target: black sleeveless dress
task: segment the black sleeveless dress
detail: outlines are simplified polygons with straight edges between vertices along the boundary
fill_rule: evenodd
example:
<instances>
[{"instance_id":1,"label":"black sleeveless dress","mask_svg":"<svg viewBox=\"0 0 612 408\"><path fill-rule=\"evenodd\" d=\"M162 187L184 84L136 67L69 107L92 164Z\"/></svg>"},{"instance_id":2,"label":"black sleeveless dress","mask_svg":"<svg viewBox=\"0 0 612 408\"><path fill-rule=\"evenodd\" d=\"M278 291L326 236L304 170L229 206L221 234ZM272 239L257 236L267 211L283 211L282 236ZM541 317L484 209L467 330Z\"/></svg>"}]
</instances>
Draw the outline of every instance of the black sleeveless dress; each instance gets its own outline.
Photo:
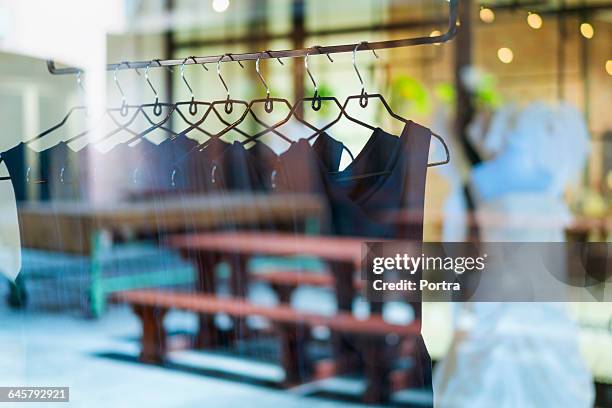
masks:
<instances>
[{"instance_id":1,"label":"black sleeveless dress","mask_svg":"<svg viewBox=\"0 0 612 408\"><path fill-rule=\"evenodd\" d=\"M376 129L362 150L346 169L337 172L337 167L329 167L317 152L304 140L295 143L281 156L280 189L317 194L325 199L329 213L325 230L332 235L367 237L377 239L409 240L419 243L423 241L423 215L426 177L431 131L415 122L408 122L399 137L388 134L380 128ZM417 342L417 348L414 355L416 366L415 375L416 387L431 390L431 360L421 336ZM404 228L385 221L385 212L405 210L415 215L415 222ZM339 158L342 152L342 144L328 145L329 157ZM415 319L421 320L421 303L412 304ZM371 310L380 310L381 304L372 304ZM376 174L368 177L358 177L366 174Z\"/></svg>"}]
</instances>

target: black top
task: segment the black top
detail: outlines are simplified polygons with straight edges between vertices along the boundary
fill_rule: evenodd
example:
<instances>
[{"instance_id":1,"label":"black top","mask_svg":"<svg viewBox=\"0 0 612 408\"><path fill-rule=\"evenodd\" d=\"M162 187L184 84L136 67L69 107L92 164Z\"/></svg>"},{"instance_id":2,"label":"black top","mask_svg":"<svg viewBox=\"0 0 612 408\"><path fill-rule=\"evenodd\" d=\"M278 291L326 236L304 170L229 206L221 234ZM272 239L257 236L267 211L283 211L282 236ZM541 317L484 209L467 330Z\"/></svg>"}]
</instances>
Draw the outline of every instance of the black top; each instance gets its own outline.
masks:
<instances>
[{"instance_id":1,"label":"black top","mask_svg":"<svg viewBox=\"0 0 612 408\"><path fill-rule=\"evenodd\" d=\"M280 187L287 190L319 194L327 203L330 213L323 230L327 233L341 235L393 239L401 239L423 242L423 217L425 186L431 131L410 121L405 126L400 137L393 136L380 129L376 129L360 153L346 169L338 172L335 167L329 167L306 141L300 141L294 144L281 157ZM420 335L415 346L413 380L415 387L432 390L431 360L423 340ZM410 211L416 221L407 227L399 227L384 220L385 213L399 210ZM339 296L338 309L351 309L352 298ZM341 156L342 145L335 145L329 149L333 158ZM421 320L421 303L412 303L415 319ZM382 312L382 304L371 304L371 311ZM352 285L350 275L345 284Z\"/></svg>"},{"instance_id":2,"label":"black top","mask_svg":"<svg viewBox=\"0 0 612 408\"><path fill-rule=\"evenodd\" d=\"M1 154L2 159L6 164L15 193L16 201L23 201L27 199L28 185L34 184L39 191L39 200L46 201L51 199L70 200L79 198L78 174L74 165L71 161L71 157L75 153L65 142L61 142L50 148L40 152L27 148L27 144L22 142ZM38 162L40 171L36 171L28 163L26 153L34 157L32 161Z\"/></svg>"},{"instance_id":3,"label":"black top","mask_svg":"<svg viewBox=\"0 0 612 408\"><path fill-rule=\"evenodd\" d=\"M328 204L330 212L329 223L326 229L328 233L341 235L401 239L422 240L422 222L415 222L416 228L402 229L384 221L384 216L387 211L406 209L422 216L424 201L424 193L430 137L430 130L410 121L405 127L400 137L391 135L378 128L374 132L362 150L351 164L344 171L337 171L342 150L342 144L330 138L323 138L321 144L326 146L326 155L321 155L314 146L310 146L307 141L301 140L295 143L280 157L279 190L317 194L323 197ZM375 174L366 178L359 175ZM333 159L326 162L325 157Z\"/></svg>"},{"instance_id":4,"label":"black top","mask_svg":"<svg viewBox=\"0 0 612 408\"><path fill-rule=\"evenodd\" d=\"M6 165L12 181L14 192L15 190L15 197L17 201L22 201L26 199L27 183L31 174L31 169L28 169L25 154L25 145L23 142L2 153L1 156Z\"/></svg>"}]
</instances>

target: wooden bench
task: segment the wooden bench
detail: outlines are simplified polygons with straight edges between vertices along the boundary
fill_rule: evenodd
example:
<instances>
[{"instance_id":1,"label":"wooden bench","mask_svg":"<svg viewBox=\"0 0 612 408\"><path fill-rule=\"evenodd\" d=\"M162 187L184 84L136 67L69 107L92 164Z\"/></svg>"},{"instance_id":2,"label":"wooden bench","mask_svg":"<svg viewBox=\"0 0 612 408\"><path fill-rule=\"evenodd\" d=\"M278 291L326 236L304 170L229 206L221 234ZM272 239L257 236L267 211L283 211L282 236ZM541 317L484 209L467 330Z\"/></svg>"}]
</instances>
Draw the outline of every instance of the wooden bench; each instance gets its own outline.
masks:
<instances>
[{"instance_id":1,"label":"wooden bench","mask_svg":"<svg viewBox=\"0 0 612 408\"><path fill-rule=\"evenodd\" d=\"M215 293L214 264L224 258L231 265L230 286L233 296L245 298L250 276L247 271L247 259L253 256L309 256L318 258L326 263L333 278L333 285L339 310L347 312L351 310L354 297L353 275L360 267L363 238L297 235L292 233L279 233L245 231L241 232L222 232L183 234L170 236L165 242L170 246L181 250L186 257L193 258L196 263L199 277L198 290L208 293Z\"/></svg>"},{"instance_id":2,"label":"wooden bench","mask_svg":"<svg viewBox=\"0 0 612 408\"><path fill-rule=\"evenodd\" d=\"M213 295L144 289L115 293L115 299L131 305L142 324L142 332L140 360L147 363L161 363L165 360L166 346L166 333L163 326L163 318L169 309L190 311L202 315L226 314L235 318L243 318L249 316L261 316L271 321L279 336L281 357L281 365L285 372L285 386L303 383L313 367L304 367L305 344L299 338L298 333L299 327L326 327L335 332L351 334L365 341L365 373L370 393L379 394L389 381L390 372L381 372L380 368L388 365L377 363L388 356L388 351L379 344L391 333L401 338L420 335L420 326L417 321L409 325L399 325L387 323L378 315L362 320L358 319L349 313L341 312L333 316L326 316L302 312L283 304L273 307L257 305L241 299L231 298L219 298Z\"/></svg>"},{"instance_id":3,"label":"wooden bench","mask_svg":"<svg viewBox=\"0 0 612 408\"><path fill-rule=\"evenodd\" d=\"M181 250L185 256L192 258L197 264L199 278L198 283L198 291L209 294L216 294L214 266L220 260L227 261L231 268L230 281L230 292L238 298L246 296L249 280L253 276L247 271L248 258L255 256L305 256L317 258L324 262L331 276L338 311L350 316L355 295L354 273L361 268L363 242L372 239L355 237L319 236L272 232L234 231L236 232L214 232L174 235L165 240L168 245ZM333 362L329 365L334 367L331 371L338 373L345 372L349 362L356 356L364 361L369 378L380 377L378 384L371 380L367 391L368 401L381 401L388 395L382 385L385 381L391 365L389 359L383 357L389 348L382 339L370 339L364 347L355 348L349 335L332 331ZM214 321L211 316L199 316L200 331L208 332L215 331ZM382 303L370 303L370 315L381 319ZM238 320L235 331L243 336L249 332L243 319ZM304 282L304 278L296 279L290 276L274 277L278 282L283 281L287 289L287 281L294 279L295 283ZM416 316L422 315L420 302L411 303ZM412 323L416 333L420 328L420 319ZM316 278L319 285L330 283L324 278ZM282 296L288 304L290 289ZM210 345L215 344L213 335ZM375 375L371 373L376 372L381 375ZM378 346L372 346L378 342Z\"/></svg>"}]
</instances>

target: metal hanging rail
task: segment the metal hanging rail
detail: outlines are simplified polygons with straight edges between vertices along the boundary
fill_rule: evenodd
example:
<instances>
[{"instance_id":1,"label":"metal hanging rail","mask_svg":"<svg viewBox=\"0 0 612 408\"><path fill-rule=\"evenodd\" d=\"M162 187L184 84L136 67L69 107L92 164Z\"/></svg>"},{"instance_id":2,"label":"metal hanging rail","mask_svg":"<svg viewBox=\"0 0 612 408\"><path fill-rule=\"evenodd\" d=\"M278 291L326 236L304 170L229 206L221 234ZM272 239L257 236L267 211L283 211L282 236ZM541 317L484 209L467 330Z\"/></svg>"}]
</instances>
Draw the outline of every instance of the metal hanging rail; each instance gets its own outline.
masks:
<instances>
[{"instance_id":1,"label":"metal hanging rail","mask_svg":"<svg viewBox=\"0 0 612 408\"><path fill-rule=\"evenodd\" d=\"M184 59L173 59L146 61L121 62L107 65L107 72L116 70L167 67L184 65L214 63L220 62L256 60L260 59L305 57L306 55L327 54L334 54L352 52L359 43L316 47L293 50L285 50L230 54L199 57L195 56ZM449 15L447 31L441 35L382 41L368 42L366 47L361 47L361 51L397 48L420 45L443 43L448 41L455 36L457 29L457 0L449 0ZM51 74L56 75L76 74L84 70L74 67L57 68L54 60L47 60L47 68Z\"/></svg>"}]
</instances>

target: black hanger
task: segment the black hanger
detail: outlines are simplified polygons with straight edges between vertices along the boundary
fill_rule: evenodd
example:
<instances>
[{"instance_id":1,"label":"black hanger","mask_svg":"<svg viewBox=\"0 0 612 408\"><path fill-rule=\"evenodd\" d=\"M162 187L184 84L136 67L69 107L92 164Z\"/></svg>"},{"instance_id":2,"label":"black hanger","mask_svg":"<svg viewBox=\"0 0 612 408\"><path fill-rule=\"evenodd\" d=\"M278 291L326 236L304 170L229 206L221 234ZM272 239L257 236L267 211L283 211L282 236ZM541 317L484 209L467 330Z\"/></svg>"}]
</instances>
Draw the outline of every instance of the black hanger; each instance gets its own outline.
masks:
<instances>
[{"instance_id":1,"label":"black hanger","mask_svg":"<svg viewBox=\"0 0 612 408\"><path fill-rule=\"evenodd\" d=\"M266 128L254 135L247 141L254 140L270 132L277 133L277 128L287 123L291 118L295 118L299 122L316 132L305 139L309 140L323 133L328 128L339 120L339 117L331 123L320 129L311 124L302 118L296 113L299 106L305 102L310 102L311 108L315 111L319 111L322 106L322 101L327 101L334 102L339 109L341 115L343 109L342 104L334 97L325 97L318 94L318 86L309 68L308 63L309 51L306 55L304 60L305 68L314 86L314 93L312 97L304 97L299 99L293 106L286 117L271 126L266 127ZM343 149L347 151L351 158L354 159L352 152L343 144L342 145ZM332 62L334 61L329 54L326 54L327 58ZM290 105L288 101L281 99L281 101L286 101L289 107ZM313 48L320 49L319 45ZM287 141L293 143L292 139Z\"/></svg>"},{"instance_id":2,"label":"black hanger","mask_svg":"<svg viewBox=\"0 0 612 408\"><path fill-rule=\"evenodd\" d=\"M368 94L365 90L365 86L361 75L356 64L356 54L359 47L363 45L368 45L368 43L364 41L356 45L353 51L352 63L361 85L361 90L360 94L348 96L343 106L343 113L348 119L372 130L377 128L353 117L348 113L347 108L350 101L355 99L359 100L359 105L363 108L367 107L369 99L378 99L383 105L389 115L395 119L405 124L411 123L410 121L393 112L383 95L377 93L375 94ZM440 141L446 153L446 159L442 161L427 164L428 167L433 167L449 163L450 159L450 155L448 147L446 143L442 137L432 132L431 135ZM372 49L373 54L378 58L376 52Z\"/></svg>"},{"instance_id":3,"label":"black hanger","mask_svg":"<svg viewBox=\"0 0 612 408\"><path fill-rule=\"evenodd\" d=\"M273 111L275 102L284 104L288 109L288 117L290 117L293 108L290 102L286 98L270 97L270 90L268 85L260 71L260 58L257 58L255 66L256 68L256 72L259 78L266 90L266 98L255 99L250 102L248 108L255 121L264 127L264 130L257 133L257 134L249 136L241 143L245 145L258 139L264 133L272 132L290 144L294 142L281 132L276 129L279 125L274 125L270 126L269 124L265 123L258 118L253 109L256 104L264 103L264 109L267 113L271 113ZM279 57L277 60L281 65L285 65ZM265 51L269 54L270 54L270 51Z\"/></svg>"},{"instance_id":4,"label":"black hanger","mask_svg":"<svg viewBox=\"0 0 612 408\"><path fill-rule=\"evenodd\" d=\"M87 106L77 106L71 108L60 122L44 131L32 138L24 142L26 145L31 143L42 138L47 135L52 133L66 124L66 123L73 113L81 111L85 112L87 115ZM85 94L85 90L82 83L81 77L82 71L79 69L77 72L77 83L83 94ZM69 138L66 142L70 142Z\"/></svg>"},{"instance_id":5,"label":"black hanger","mask_svg":"<svg viewBox=\"0 0 612 408\"><path fill-rule=\"evenodd\" d=\"M155 115L161 115L161 110L162 104L156 99L155 103L151 104L133 105L128 105L125 95L117 77L117 71L118 67L115 67L113 78L121 97L122 102L120 108L109 108L105 110L104 115L112 120L117 127L93 143L98 143L111 137L122 131L126 131L135 136L126 143L130 143L136 139L139 134L128 127L137 119L139 114L142 114L149 123L155 123L143 109L147 107L153 107ZM120 116L127 117L131 108L136 110L126 122L120 123L113 113L118 112ZM70 138L66 142L74 141L89 134L91 131L91 128ZM171 106L164 120L156 123L165 123L168 119L172 112ZM127 66L130 67L129 63L124 62ZM137 69L136 71L140 76L140 73Z\"/></svg>"},{"instance_id":6,"label":"black hanger","mask_svg":"<svg viewBox=\"0 0 612 408\"><path fill-rule=\"evenodd\" d=\"M217 119L227 127L232 126L232 123L228 122L217 110L217 106L223 103L225 112L229 114L233 112L233 105L234 103L245 106L245 114L248 107L245 101L233 100L229 99L229 91L227 86L221 75L219 64L217 64L217 73L228 95L228 99L226 100L215 102L206 102L209 108L201 119L196 122L186 121L191 126L181 132L181 134L186 134L192 130L196 129L205 134L210 138L220 138L221 135L209 132L199 127L206 119L211 112L217 117ZM191 93L191 99L194 99L192 90L184 76L182 71L185 61L192 59L196 64L197 62L194 56L191 56L186 59L181 67L181 75L185 84ZM249 137L250 135L239 128L234 127L229 130L233 130L244 137ZM204 69L208 72L208 69L205 64L201 64ZM227 105L227 101L231 101L231 105ZM240 67L244 68L241 62Z\"/></svg>"},{"instance_id":7,"label":"black hanger","mask_svg":"<svg viewBox=\"0 0 612 408\"><path fill-rule=\"evenodd\" d=\"M138 140L143 138L148 134L157 129L161 129L170 135L170 139L176 138L179 134L165 125L176 111L182 119L188 123L191 123L179 108L183 105L189 105L189 113L194 116L197 112L197 106L204 102L196 102L192 92L192 99L187 102L165 103L159 102L159 97L148 76L148 71L154 61L161 67L160 59L150 61L145 70L145 80L155 95L155 100L153 104L140 104L136 113L141 113L151 126L140 132L136 132L132 131L125 126L120 126L119 130L123 129L133 134L135 136L122 143L130 144ZM160 116L163 110L162 107L167 108L167 113L164 118L157 122L151 119L144 108L153 107L153 112L155 116ZM191 92L191 88L184 77L183 66L181 68L181 75ZM139 71L135 69L138 74L140 75ZM170 67L167 68L172 71Z\"/></svg>"},{"instance_id":8,"label":"black hanger","mask_svg":"<svg viewBox=\"0 0 612 408\"><path fill-rule=\"evenodd\" d=\"M213 139L220 138L229 131L233 130L238 132L248 139L250 135L241 130L237 127L241 124L249 113L250 113L256 122L263 126L268 127L268 125L260 119L252 110L253 102L249 103L243 100L236 100L231 98L228 86L221 74L220 68L220 64L225 56L229 56L230 60L234 60L231 54L225 54L218 59L217 64L217 74L226 92L227 97L222 100L213 101L210 105L209 109L200 120L181 132L181 134L186 134L204 122L211 111L227 126L217 133L209 134L210 138L198 146L197 149L201 150L205 148ZM225 114L232 114L235 105L241 105L245 107L244 111L239 118L232 123L223 120L216 108L222 104ZM280 98L269 98L273 101L283 102ZM245 68L240 61L237 61L242 68ZM256 100L260 102L265 100Z\"/></svg>"}]
</instances>

